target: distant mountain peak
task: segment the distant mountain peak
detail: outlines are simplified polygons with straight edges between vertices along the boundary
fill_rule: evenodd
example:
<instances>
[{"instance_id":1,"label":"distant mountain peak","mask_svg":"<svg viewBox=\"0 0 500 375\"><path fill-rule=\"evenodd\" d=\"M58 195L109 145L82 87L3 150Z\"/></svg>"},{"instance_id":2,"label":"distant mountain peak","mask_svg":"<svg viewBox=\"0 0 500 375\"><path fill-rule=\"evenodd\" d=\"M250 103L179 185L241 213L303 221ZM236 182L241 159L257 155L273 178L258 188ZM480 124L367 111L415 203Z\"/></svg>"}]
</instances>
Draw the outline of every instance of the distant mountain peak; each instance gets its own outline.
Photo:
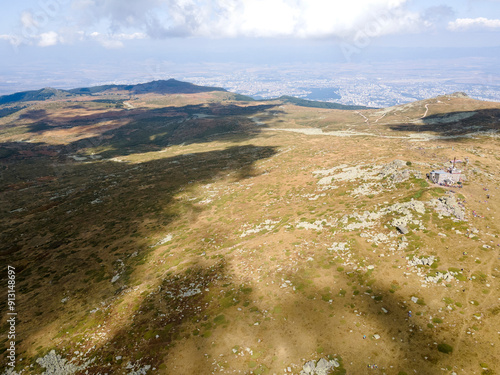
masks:
<instances>
[{"instance_id":1,"label":"distant mountain peak","mask_svg":"<svg viewBox=\"0 0 500 375\"><path fill-rule=\"evenodd\" d=\"M172 78L167 80L157 80L150 82L132 85L129 90L137 94L142 93L179 93L192 93L214 91L226 91L225 89L217 87L209 87L199 86L191 83L180 81Z\"/></svg>"},{"instance_id":2,"label":"distant mountain peak","mask_svg":"<svg viewBox=\"0 0 500 375\"><path fill-rule=\"evenodd\" d=\"M464 92L455 92L455 93L447 95L448 97L461 98L469 98L469 96Z\"/></svg>"},{"instance_id":3,"label":"distant mountain peak","mask_svg":"<svg viewBox=\"0 0 500 375\"><path fill-rule=\"evenodd\" d=\"M65 90L62 90L49 87L46 87L41 89L21 92L15 93L10 95L0 96L0 105L5 104L10 104L18 102L37 101L41 101L50 99L55 98L62 98L72 96L73 94Z\"/></svg>"},{"instance_id":4,"label":"distant mountain peak","mask_svg":"<svg viewBox=\"0 0 500 375\"><path fill-rule=\"evenodd\" d=\"M68 91L74 94L96 94L111 90L128 91L132 94L145 94L149 93L166 94L188 94L215 91L226 91L225 89L218 87L212 87L200 86L171 78L167 80L156 80L144 83L125 85L104 85L85 88L79 88L70 90Z\"/></svg>"},{"instance_id":5,"label":"distant mountain peak","mask_svg":"<svg viewBox=\"0 0 500 375\"><path fill-rule=\"evenodd\" d=\"M171 78L167 80L157 80L145 83L126 85L117 85L113 84L64 90L48 87L36 90L26 91L3 96L0 96L0 105L18 102L45 100L55 98L62 98L77 95L88 95L99 94L108 91L127 91L131 94L146 94L150 93L161 94L190 94L215 91L227 91L219 87L212 87L200 86Z\"/></svg>"}]
</instances>

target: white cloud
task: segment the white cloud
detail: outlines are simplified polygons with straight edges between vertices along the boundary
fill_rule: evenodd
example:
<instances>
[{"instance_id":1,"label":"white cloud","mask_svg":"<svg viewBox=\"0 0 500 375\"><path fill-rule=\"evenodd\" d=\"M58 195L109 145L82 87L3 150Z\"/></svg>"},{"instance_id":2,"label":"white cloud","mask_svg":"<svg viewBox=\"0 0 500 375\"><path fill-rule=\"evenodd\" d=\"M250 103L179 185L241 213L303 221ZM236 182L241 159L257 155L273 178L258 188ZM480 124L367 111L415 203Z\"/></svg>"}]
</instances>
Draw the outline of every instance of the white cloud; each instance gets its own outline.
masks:
<instances>
[{"instance_id":1,"label":"white cloud","mask_svg":"<svg viewBox=\"0 0 500 375\"><path fill-rule=\"evenodd\" d=\"M114 49L124 47L126 41L149 38L158 39L174 37L207 37L214 38L237 37L257 37L266 38L281 37L304 38L330 38L350 42L369 39L384 35L413 32L417 32L433 26L434 18L408 10L406 6L409 0L140 0L71 0L71 6L60 17L59 27L52 25L47 32L47 21L37 16L37 12L24 12L21 17L24 39L28 42L37 44L44 47L61 43L65 44L88 40L96 42L107 48ZM438 10L449 14L449 8L442 6L433 8L432 15ZM79 34L76 30L83 30L83 34ZM91 33L97 29L100 33Z\"/></svg>"},{"instance_id":2,"label":"white cloud","mask_svg":"<svg viewBox=\"0 0 500 375\"><path fill-rule=\"evenodd\" d=\"M38 23L35 20L32 13L27 11L23 11L21 15L21 23L23 28L28 29L36 28L38 27Z\"/></svg>"},{"instance_id":3,"label":"white cloud","mask_svg":"<svg viewBox=\"0 0 500 375\"><path fill-rule=\"evenodd\" d=\"M123 29L133 29L143 31L153 38L161 38L186 36L231 37L293 37L312 38L335 37L352 37L369 27L372 37L380 35L417 30L422 27L427 27L428 23L416 13L408 11L404 7L408 0L231 0L143 0L139 3L135 0L102 0L98 2L90 0L77 0L76 5L81 15L81 22L96 25L104 21L108 23L111 32L116 33Z\"/></svg>"},{"instance_id":4,"label":"white cloud","mask_svg":"<svg viewBox=\"0 0 500 375\"><path fill-rule=\"evenodd\" d=\"M227 1L219 0L219 6L223 8L222 16L217 17L217 24L207 28L203 26L191 31L195 34L214 36L250 36L269 37L284 36L308 38L337 37L351 37L366 28L370 28L372 36L376 36L414 29L415 25L420 22L419 15L404 10L403 6L407 0L369 0L347 1L325 0L273 0L269 1L259 0L236 0L237 6L227 6ZM202 24L210 24L210 20L203 20Z\"/></svg>"},{"instance_id":5,"label":"white cloud","mask_svg":"<svg viewBox=\"0 0 500 375\"><path fill-rule=\"evenodd\" d=\"M122 33L113 35L114 38L120 40L129 40L140 39L144 39L148 36L144 33L138 32L130 34L128 34Z\"/></svg>"},{"instance_id":6,"label":"white cloud","mask_svg":"<svg viewBox=\"0 0 500 375\"><path fill-rule=\"evenodd\" d=\"M23 38L22 38L18 35L15 34L9 35L2 34L4 35L0 35L0 40L5 40L11 44L12 46L16 47L20 45L24 42Z\"/></svg>"},{"instance_id":7,"label":"white cloud","mask_svg":"<svg viewBox=\"0 0 500 375\"><path fill-rule=\"evenodd\" d=\"M123 40L128 40L143 39L147 37L147 35L143 33L138 32L130 34L123 33L117 34L104 34L97 32L92 32L87 36L91 39L96 41L100 44L107 49L116 49L124 47Z\"/></svg>"},{"instance_id":8,"label":"white cloud","mask_svg":"<svg viewBox=\"0 0 500 375\"><path fill-rule=\"evenodd\" d=\"M466 30L468 29L475 28L498 29L500 28L500 19L489 19L482 17L478 18L466 18L458 19L448 24L448 29L454 31Z\"/></svg>"},{"instance_id":9,"label":"white cloud","mask_svg":"<svg viewBox=\"0 0 500 375\"><path fill-rule=\"evenodd\" d=\"M58 34L53 31L52 31L40 34L39 39L38 46L42 47L46 47L55 45L58 43L59 39Z\"/></svg>"}]
</instances>

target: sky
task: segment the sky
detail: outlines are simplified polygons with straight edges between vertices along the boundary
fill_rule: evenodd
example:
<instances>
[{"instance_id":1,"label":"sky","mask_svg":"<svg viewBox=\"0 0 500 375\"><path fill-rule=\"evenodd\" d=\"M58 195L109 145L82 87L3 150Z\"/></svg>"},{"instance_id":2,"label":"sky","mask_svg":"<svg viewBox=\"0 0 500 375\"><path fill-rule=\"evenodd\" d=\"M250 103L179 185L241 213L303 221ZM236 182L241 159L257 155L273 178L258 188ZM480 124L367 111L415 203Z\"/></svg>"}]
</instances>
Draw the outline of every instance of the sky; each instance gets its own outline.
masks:
<instances>
[{"instance_id":1,"label":"sky","mask_svg":"<svg viewBox=\"0 0 500 375\"><path fill-rule=\"evenodd\" d=\"M177 63L200 62L230 62L269 63L293 61L315 61L348 62L366 59L408 59L408 49L417 50L423 59L447 54L492 56L498 54L500 43L500 0L444 0L439 2L426 0L189 0L26 0L3 3L0 15L0 79L7 79L9 74L21 66L29 70L56 74L62 65L68 71L85 68L86 64L102 64L106 66L150 59Z\"/></svg>"}]
</instances>

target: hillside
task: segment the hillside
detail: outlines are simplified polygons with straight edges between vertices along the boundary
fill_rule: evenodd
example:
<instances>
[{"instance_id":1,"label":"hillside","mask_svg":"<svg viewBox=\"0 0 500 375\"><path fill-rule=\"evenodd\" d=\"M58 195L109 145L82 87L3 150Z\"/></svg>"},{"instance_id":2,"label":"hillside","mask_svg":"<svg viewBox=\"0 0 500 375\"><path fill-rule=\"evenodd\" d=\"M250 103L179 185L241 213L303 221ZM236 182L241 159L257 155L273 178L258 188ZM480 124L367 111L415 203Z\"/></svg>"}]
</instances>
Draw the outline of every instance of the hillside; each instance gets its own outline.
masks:
<instances>
[{"instance_id":1,"label":"hillside","mask_svg":"<svg viewBox=\"0 0 500 375\"><path fill-rule=\"evenodd\" d=\"M47 88L16 93L8 95L0 96L0 105L32 101L42 101L52 99L62 99L82 95L98 95L106 93L121 92L126 92L130 94L190 94L217 91L225 92L226 90L216 87L208 87L195 85L187 82L184 82L173 79L167 80L159 80L146 83L131 85L105 85L82 88L78 88L69 90L62 90L51 88Z\"/></svg>"},{"instance_id":2,"label":"hillside","mask_svg":"<svg viewBox=\"0 0 500 375\"><path fill-rule=\"evenodd\" d=\"M352 110L371 109L368 107L364 106L344 105L336 103L316 101L309 100L287 96L281 96L280 98L276 99L281 101L287 104L291 104L303 107L320 108L329 109L348 110Z\"/></svg>"},{"instance_id":3,"label":"hillside","mask_svg":"<svg viewBox=\"0 0 500 375\"><path fill-rule=\"evenodd\" d=\"M72 96L72 94L67 92L67 91L50 88L43 88L45 89L36 90L21 92L10 95L0 96L0 105L15 103L19 102L36 101L41 101L51 99L59 99L66 98Z\"/></svg>"},{"instance_id":4,"label":"hillside","mask_svg":"<svg viewBox=\"0 0 500 375\"><path fill-rule=\"evenodd\" d=\"M129 85L110 85L96 86L88 88L80 88L68 90L70 93L79 94L97 94L109 91L125 91L131 94L145 94L149 93L164 94L189 94L214 91L227 91L217 87L208 87L195 85L187 82L184 82L173 79L167 80L159 80L141 84Z\"/></svg>"},{"instance_id":5,"label":"hillside","mask_svg":"<svg viewBox=\"0 0 500 375\"><path fill-rule=\"evenodd\" d=\"M337 109L305 107L282 101L251 101L223 90L204 89L168 81L142 85L69 90L75 97L33 102L0 118L0 262L15 268L16 372L9 369L7 303L0 304L2 345L0 374L234 374L491 374L500 372L498 334L500 323L500 266L499 137L500 103L476 101L461 95L449 95L384 109ZM464 173L463 184L452 187L435 185L425 177L431 170L448 168L455 157ZM7 272L1 273L0 282L8 286Z\"/></svg>"}]
</instances>

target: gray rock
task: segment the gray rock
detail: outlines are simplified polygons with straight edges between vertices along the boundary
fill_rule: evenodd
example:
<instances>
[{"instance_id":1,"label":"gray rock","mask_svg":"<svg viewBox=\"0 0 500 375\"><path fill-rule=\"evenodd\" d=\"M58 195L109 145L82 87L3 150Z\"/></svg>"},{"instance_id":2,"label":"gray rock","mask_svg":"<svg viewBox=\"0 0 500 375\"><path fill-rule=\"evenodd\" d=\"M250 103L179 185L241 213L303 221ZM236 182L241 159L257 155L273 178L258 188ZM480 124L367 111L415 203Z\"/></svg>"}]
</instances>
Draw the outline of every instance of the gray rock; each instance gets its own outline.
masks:
<instances>
[{"instance_id":1,"label":"gray rock","mask_svg":"<svg viewBox=\"0 0 500 375\"><path fill-rule=\"evenodd\" d=\"M398 227L397 225L397 229L403 234L405 234L409 233L409 231L405 226L401 225L399 225Z\"/></svg>"},{"instance_id":2,"label":"gray rock","mask_svg":"<svg viewBox=\"0 0 500 375\"><path fill-rule=\"evenodd\" d=\"M382 167L382 168L378 175L380 179L381 178L389 177L393 182L398 183L406 180L410 178L410 173L408 169L403 170L399 170L406 166L406 162L399 160L394 160L394 161Z\"/></svg>"},{"instance_id":3,"label":"gray rock","mask_svg":"<svg viewBox=\"0 0 500 375\"><path fill-rule=\"evenodd\" d=\"M461 221L466 221L464 209L460 206L455 197L454 194L449 193L449 194L438 199L433 199L430 203L434 208L436 212L444 216L452 216Z\"/></svg>"},{"instance_id":4,"label":"gray rock","mask_svg":"<svg viewBox=\"0 0 500 375\"><path fill-rule=\"evenodd\" d=\"M89 364L93 362L93 360L88 361L81 365L76 365L68 361L60 355L55 352L55 350L53 350L43 357L37 359L36 362L42 367L46 369L42 374L47 375L52 375L61 374L70 375L83 370L88 367Z\"/></svg>"},{"instance_id":5,"label":"gray rock","mask_svg":"<svg viewBox=\"0 0 500 375\"><path fill-rule=\"evenodd\" d=\"M327 375L331 374L334 368L340 366L336 360L332 360L328 361L328 360L323 358L316 362L313 360L306 363L301 370L300 375Z\"/></svg>"},{"instance_id":6,"label":"gray rock","mask_svg":"<svg viewBox=\"0 0 500 375\"><path fill-rule=\"evenodd\" d=\"M332 365L328 360L321 358L316 365L316 370L315 370L317 375L328 375L332 366Z\"/></svg>"},{"instance_id":7,"label":"gray rock","mask_svg":"<svg viewBox=\"0 0 500 375\"><path fill-rule=\"evenodd\" d=\"M301 370L301 375L313 375L315 371L316 366L315 361L308 361L303 367L302 372Z\"/></svg>"},{"instance_id":8,"label":"gray rock","mask_svg":"<svg viewBox=\"0 0 500 375\"><path fill-rule=\"evenodd\" d=\"M399 171L392 174L389 177L393 182L398 183L408 180L410 178L410 174L409 170L402 170L404 171Z\"/></svg>"}]
</instances>

